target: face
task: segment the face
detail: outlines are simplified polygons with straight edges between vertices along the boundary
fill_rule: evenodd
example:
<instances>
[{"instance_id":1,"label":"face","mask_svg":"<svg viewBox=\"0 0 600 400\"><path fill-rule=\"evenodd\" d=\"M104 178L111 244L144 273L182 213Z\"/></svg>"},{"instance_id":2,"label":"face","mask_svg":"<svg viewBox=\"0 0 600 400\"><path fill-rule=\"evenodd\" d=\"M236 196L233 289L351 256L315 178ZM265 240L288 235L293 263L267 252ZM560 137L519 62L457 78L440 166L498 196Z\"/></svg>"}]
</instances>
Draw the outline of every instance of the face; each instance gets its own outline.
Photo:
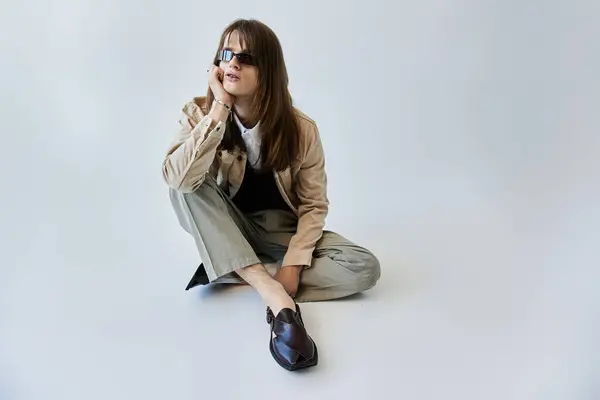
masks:
<instances>
[{"instance_id":1,"label":"face","mask_svg":"<svg viewBox=\"0 0 600 400\"><path fill-rule=\"evenodd\" d=\"M244 97L252 97L257 89L258 83L258 71L256 66L247 64L248 60L242 55L242 62L234 55L229 61L221 60L219 66L224 71L223 86L226 91L237 98ZM226 38L222 50L228 50L236 54L249 54L248 50L242 47L238 32L234 31Z\"/></svg>"}]
</instances>

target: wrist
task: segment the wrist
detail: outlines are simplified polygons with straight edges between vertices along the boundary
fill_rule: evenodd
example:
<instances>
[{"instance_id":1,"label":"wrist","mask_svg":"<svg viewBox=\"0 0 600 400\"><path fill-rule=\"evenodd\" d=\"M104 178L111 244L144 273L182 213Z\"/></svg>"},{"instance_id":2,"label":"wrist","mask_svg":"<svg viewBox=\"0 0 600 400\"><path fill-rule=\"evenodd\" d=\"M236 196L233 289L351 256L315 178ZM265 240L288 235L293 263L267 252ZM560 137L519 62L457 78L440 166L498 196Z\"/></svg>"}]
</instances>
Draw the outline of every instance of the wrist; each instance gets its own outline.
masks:
<instances>
[{"instance_id":1,"label":"wrist","mask_svg":"<svg viewBox=\"0 0 600 400\"><path fill-rule=\"evenodd\" d=\"M228 112L232 112L233 103L230 99L226 99L216 98L215 96L214 102L216 103L227 110Z\"/></svg>"},{"instance_id":2,"label":"wrist","mask_svg":"<svg viewBox=\"0 0 600 400\"><path fill-rule=\"evenodd\" d=\"M229 109L223 104L222 104L216 100L215 100L212 105L211 109L209 113L210 117L214 120L220 121L223 122L227 122L228 119L231 113L230 108Z\"/></svg>"},{"instance_id":3,"label":"wrist","mask_svg":"<svg viewBox=\"0 0 600 400\"><path fill-rule=\"evenodd\" d=\"M288 268L289 270L293 270L298 272L303 271L301 270L305 267L302 265L288 265L281 268Z\"/></svg>"}]
</instances>

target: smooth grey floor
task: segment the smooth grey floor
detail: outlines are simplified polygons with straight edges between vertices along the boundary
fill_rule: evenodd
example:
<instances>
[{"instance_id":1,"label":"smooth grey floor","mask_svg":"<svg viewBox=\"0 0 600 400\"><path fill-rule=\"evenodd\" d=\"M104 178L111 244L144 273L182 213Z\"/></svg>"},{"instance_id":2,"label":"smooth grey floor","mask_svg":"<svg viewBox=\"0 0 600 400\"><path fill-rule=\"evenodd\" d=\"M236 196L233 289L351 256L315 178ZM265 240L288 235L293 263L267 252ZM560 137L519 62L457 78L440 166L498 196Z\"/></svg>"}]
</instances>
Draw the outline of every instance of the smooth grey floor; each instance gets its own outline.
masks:
<instances>
[{"instance_id":1,"label":"smooth grey floor","mask_svg":"<svg viewBox=\"0 0 600 400\"><path fill-rule=\"evenodd\" d=\"M319 1L285 3L232 1L220 12L212 2L65 1L12 3L1 14L0 147L0 400L308 399L513 400L595 400L600 398L600 290L600 102L599 11L597 1L495 2L430 0L416 3L346 2L343 7ZM269 354L265 307L249 287L183 290L199 261L192 241L177 224L159 169L183 102L206 91L204 72L222 28L236 16L255 16L270 24L282 40L296 103L318 122L326 152L332 206L328 227L373 250L382 260L382 277L375 289L349 300L304 305L305 322L320 348L320 366L300 374L279 369Z\"/></svg>"}]
</instances>

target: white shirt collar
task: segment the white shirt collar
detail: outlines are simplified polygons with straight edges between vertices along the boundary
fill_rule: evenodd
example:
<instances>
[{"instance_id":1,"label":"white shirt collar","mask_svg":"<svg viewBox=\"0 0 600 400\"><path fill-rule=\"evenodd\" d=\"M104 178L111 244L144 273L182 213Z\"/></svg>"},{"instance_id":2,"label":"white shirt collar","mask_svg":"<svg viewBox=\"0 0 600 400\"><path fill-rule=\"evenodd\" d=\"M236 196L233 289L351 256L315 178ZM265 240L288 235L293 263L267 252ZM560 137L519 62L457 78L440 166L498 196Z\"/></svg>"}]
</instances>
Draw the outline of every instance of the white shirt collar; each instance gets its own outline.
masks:
<instances>
[{"instance_id":1,"label":"white shirt collar","mask_svg":"<svg viewBox=\"0 0 600 400\"><path fill-rule=\"evenodd\" d=\"M260 156L261 148L261 143L262 139L260 131L260 123L257 123L253 128L249 129L245 127L241 122L238 116L234 112L234 118L237 125L241 133L242 138L246 145L247 151L248 162L255 168L259 168L261 164Z\"/></svg>"},{"instance_id":2,"label":"white shirt collar","mask_svg":"<svg viewBox=\"0 0 600 400\"><path fill-rule=\"evenodd\" d=\"M260 122L256 124L253 128L249 129L244 126L235 112L234 114L233 112L235 121L242 135L246 139L251 138L255 143L260 144L262 140L261 141L260 126Z\"/></svg>"}]
</instances>

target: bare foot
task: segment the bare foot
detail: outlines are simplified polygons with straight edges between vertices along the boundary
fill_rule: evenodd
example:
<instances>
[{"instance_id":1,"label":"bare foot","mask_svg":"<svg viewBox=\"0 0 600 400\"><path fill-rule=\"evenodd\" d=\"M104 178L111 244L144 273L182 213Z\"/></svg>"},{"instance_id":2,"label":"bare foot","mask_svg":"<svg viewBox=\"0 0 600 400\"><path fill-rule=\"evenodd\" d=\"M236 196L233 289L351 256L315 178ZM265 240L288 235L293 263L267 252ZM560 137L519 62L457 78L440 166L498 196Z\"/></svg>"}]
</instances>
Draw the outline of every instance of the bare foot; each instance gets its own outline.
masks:
<instances>
[{"instance_id":1,"label":"bare foot","mask_svg":"<svg viewBox=\"0 0 600 400\"><path fill-rule=\"evenodd\" d=\"M279 268L273 278L278 281L284 288L288 294L293 298L296 294L298 289L300 278L301 273L303 268L302 266L288 266Z\"/></svg>"}]
</instances>

